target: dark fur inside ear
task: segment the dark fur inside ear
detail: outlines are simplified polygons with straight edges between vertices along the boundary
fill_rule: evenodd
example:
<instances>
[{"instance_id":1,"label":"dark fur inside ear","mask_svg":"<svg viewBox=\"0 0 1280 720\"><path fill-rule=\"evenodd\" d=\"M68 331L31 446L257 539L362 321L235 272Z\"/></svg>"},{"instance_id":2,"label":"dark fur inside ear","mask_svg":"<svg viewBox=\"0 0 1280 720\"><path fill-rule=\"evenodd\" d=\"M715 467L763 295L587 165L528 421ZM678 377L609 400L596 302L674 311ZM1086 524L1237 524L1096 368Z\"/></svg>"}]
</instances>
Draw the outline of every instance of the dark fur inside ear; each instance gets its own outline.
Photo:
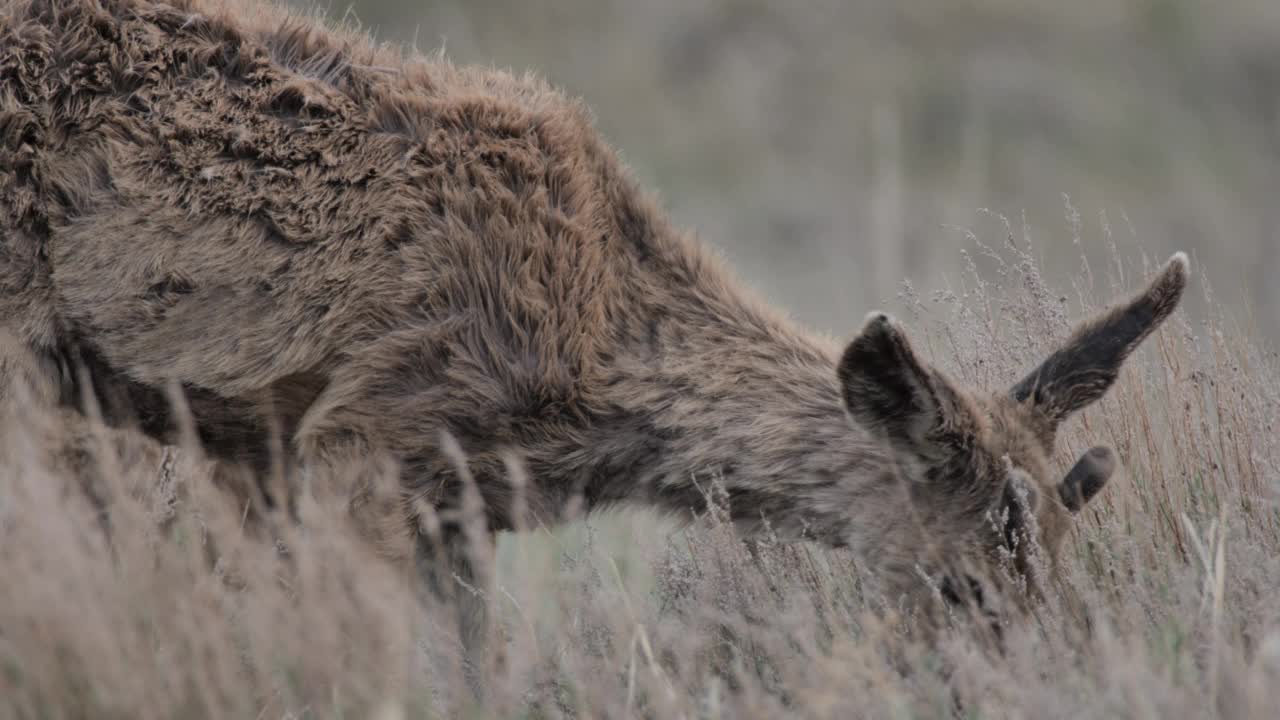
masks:
<instances>
[{"instance_id":1,"label":"dark fur inside ear","mask_svg":"<svg viewBox=\"0 0 1280 720\"><path fill-rule=\"evenodd\" d=\"M868 318L862 330L845 351L838 366L838 375L847 412L861 425L884 432L895 442L921 452L927 436L958 429L961 412L959 398L943 378L919 360L905 334L889 315L874 312Z\"/></svg>"},{"instance_id":2,"label":"dark fur inside ear","mask_svg":"<svg viewBox=\"0 0 1280 720\"><path fill-rule=\"evenodd\" d=\"M1116 307L1079 327L1068 341L1010 391L1019 402L1030 402L1054 423L1099 399L1116 380L1123 362L1144 339L1169 317L1177 306L1188 282L1189 269L1186 255L1178 252L1166 265L1144 291L1125 304Z\"/></svg>"},{"instance_id":3,"label":"dark fur inside ear","mask_svg":"<svg viewBox=\"0 0 1280 720\"><path fill-rule=\"evenodd\" d=\"M1110 448L1099 446L1091 449L1082 456L1068 473L1059 487L1059 494L1064 505L1072 512L1079 512L1103 487L1115 470L1116 464L1114 454Z\"/></svg>"}]
</instances>

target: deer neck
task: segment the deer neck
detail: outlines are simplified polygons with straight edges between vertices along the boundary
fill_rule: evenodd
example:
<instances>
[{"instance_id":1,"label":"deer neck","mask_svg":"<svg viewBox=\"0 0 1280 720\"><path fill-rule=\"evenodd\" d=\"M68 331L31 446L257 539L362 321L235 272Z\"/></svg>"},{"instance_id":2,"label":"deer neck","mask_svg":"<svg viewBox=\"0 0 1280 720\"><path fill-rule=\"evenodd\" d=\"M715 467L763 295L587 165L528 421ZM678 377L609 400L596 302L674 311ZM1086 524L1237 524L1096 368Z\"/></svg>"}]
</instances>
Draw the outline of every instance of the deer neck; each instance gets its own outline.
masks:
<instances>
[{"instance_id":1,"label":"deer neck","mask_svg":"<svg viewBox=\"0 0 1280 720\"><path fill-rule=\"evenodd\" d=\"M767 527L781 537L808 537L839 546L853 541L862 514L877 512L878 498L892 479L883 450L863 431L853 426L844 410L836 377L834 346L795 329L790 323L744 303L687 298L666 307L651 307L644 325L629 333L628 352L618 354L608 386L609 404L619 410L594 448L598 461L590 498L606 502L639 499L680 514L705 510L709 499L724 501L735 524L750 533Z\"/></svg>"}]
</instances>

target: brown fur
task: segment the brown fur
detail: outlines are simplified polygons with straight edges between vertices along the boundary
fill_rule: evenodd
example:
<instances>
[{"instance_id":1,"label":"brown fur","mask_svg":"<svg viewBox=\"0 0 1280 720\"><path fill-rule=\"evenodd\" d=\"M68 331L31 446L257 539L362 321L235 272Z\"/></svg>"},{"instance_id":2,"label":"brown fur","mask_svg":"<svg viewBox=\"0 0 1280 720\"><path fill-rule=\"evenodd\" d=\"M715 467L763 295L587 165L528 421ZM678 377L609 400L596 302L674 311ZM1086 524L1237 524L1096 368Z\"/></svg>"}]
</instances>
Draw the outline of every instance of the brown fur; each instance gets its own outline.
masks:
<instances>
[{"instance_id":1,"label":"brown fur","mask_svg":"<svg viewBox=\"0 0 1280 720\"><path fill-rule=\"evenodd\" d=\"M1107 390L1124 359L1175 307L1187 280L1186 260L1178 256L1137 299L1088 324L1013 391L965 391L923 362L891 318L875 314L847 350L798 329L749 295L714 256L666 220L595 132L587 110L535 80L401 57L356 35L327 30L272 6L205 0L0 0L0 247L0 329L17 338L0 367L48 402L77 406L87 377L112 423L134 422L157 439L174 432L165 388L183 387L204 443L216 456L267 468L273 427L304 465L332 466L375 454L395 460L403 482L401 534L415 536L414 507L453 509L464 495L441 438L456 437L481 492L491 529L510 526L504 454L513 449L527 466L531 509L549 522L576 496L590 509L626 501L684 514L706 504L699 479L722 477L734 519L748 532L767 522L780 534L854 547L893 597L918 594L932 575L949 599L967 595L960 568L977 567L969 589L1003 551L1026 573L1025 534L1054 552L1075 510L1106 482L1112 458L1102 449L1063 485L1048 464L1057 423Z\"/></svg>"}]
</instances>

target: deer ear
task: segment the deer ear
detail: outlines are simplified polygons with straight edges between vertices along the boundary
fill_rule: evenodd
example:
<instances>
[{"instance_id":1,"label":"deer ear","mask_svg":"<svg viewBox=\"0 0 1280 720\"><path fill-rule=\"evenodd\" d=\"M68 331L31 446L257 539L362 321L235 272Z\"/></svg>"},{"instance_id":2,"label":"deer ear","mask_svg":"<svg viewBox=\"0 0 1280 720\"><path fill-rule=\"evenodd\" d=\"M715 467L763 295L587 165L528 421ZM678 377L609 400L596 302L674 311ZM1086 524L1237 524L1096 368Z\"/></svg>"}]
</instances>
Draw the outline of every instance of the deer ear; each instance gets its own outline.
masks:
<instances>
[{"instance_id":1,"label":"deer ear","mask_svg":"<svg viewBox=\"0 0 1280 720\"><path fill-rule=\"evenodd\" d=\"M1100 491L1113 473L1116 466L1114 454L1108 447L1098 446L1086 452L1069 471L1059 487L1059 496L1065 506L1073 513L1078 512Z\"/></svg>"},{"instance_id":2,"label":"deer ear","mask_svg":"<svg viewBox=\"0 0 1280 720\"><path fill-rule=\"evenodd\" d=\"M869 315L860 333L845 350L838 366L838 374L846 410L857 423L871 429L884 432L896 447L928 456L936 454L937 444L967 432L972 433L975 415L964 398L947 379L919 359L904 332L889 315L877 312Z\"/></svg>"},{"instance_id":3,"label":"deer ear","mask_svg":"<svg viewBox=\"0 0 1280 720\"><path fill-rule=\"evenodd\" d=\"M1101 398L1117 378L1123 362L1143 340L1170 316L1179 303L1188 281L1189 265L1185 253L1176 253L1144 290L1126 303L1115 307L1078 327L1069 340L1011 390L1012 395L1017 401L1031 403L1055 426L1069 415Z\"/></svg>"}]
</instances>

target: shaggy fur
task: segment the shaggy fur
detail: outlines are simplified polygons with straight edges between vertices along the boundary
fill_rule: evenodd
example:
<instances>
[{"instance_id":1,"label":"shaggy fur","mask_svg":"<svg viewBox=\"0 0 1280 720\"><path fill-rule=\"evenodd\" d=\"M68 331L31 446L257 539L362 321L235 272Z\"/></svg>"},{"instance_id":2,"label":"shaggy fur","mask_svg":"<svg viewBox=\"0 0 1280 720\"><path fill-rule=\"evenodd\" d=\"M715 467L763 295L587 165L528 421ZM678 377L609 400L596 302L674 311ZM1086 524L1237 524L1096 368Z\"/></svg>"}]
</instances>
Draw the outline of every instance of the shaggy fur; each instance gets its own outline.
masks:
<instances>
[{"instance_id":1,"label":"shaggy fur","mask_svg":"<svg viewBox=\"0 0 1280 720\"><path fill-rule=\"evenodd\" d=\"M379 455L395 460L403 483L397 534L428 552L413 515L417 508L455 509L465 494L442 438L455 437L480 488L490 529L508 528L511 492L503 462L512 449L528 468L530 511L550 523L577 497L588 509L626 501L684 514L705 506L703 479L723 478L733 518L750 532L767 521L777 533L854 547L894 598L925 588L921 573L941 580L946 598L964 596L957 568L983 569L1013 549L1023 570L1021 534L1034 531L1043 547L1055 551L1074 511L1101 488L1115 463L1106 449L1095 451L1063 483L1048 465L1057 423L1103 394L1125 358L1176 306L1187 281L1187 259L1178 255L1136 299L1089 323L1012 391L968 392L922 361L892 318L874 313L847 350L803 332L749 295L705 248L670 224L596 133L586 109L535 80L400 57L355 35L329 30L270 6L203 0L0 0L0 325L15 338L0 370L48 403L78 408L90 387L108 419L165 440L175 429L165 388L182 387L206 448L218 457L266 469L275 435L308 467ZM443 511L445 542L458 534Z\"/></svg>"}]
</instances>

